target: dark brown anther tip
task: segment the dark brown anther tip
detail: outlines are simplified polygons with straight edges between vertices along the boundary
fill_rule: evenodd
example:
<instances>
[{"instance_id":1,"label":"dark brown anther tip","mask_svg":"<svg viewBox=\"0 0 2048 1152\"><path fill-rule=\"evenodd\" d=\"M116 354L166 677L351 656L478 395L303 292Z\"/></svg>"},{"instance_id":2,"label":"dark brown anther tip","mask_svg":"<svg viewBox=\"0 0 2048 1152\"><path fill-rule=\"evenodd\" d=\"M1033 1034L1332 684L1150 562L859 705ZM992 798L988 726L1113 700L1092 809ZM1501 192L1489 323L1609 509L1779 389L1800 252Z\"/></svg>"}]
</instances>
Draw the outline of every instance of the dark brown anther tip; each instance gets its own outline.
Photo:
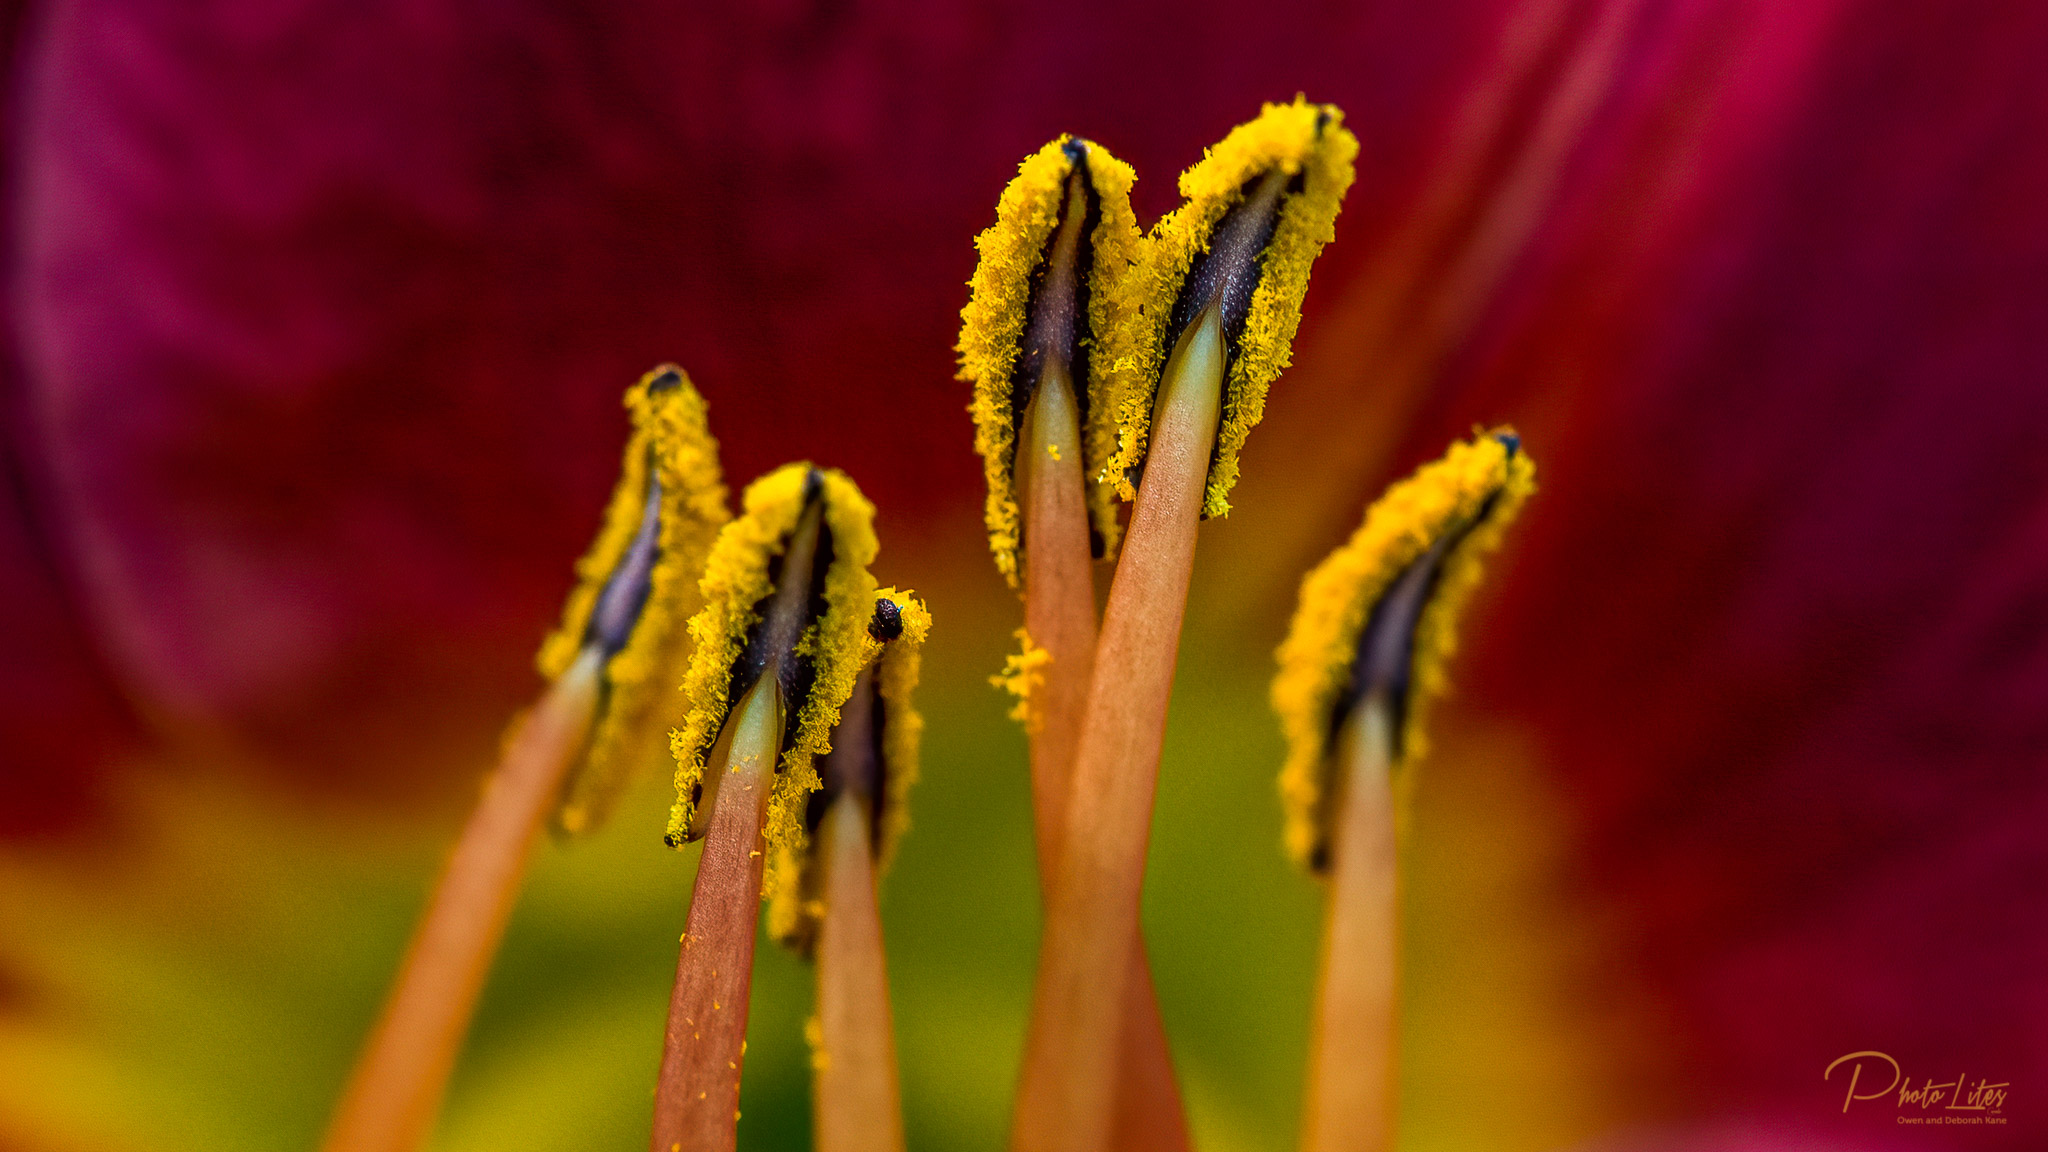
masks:
<instances>
[{"instance_id":1,"label":"dark brown anther tip","mask_svg":"<svg viewBox=\"0 0 2048 1152\"><path fill-rule=\"evenodd\" d=\"M663 366L647 386L647 395L656 396L677 389L681 385L683 378L679 370L672 366Z\"/></svg>"},{"instance_id":2,"label":"dark brown anther tip","mask_svg":"<svg viewBox=\"0 0 2048 1152\"><path fill-rule=\"evenodd\" d=\"M900 608L895 602L884 597L876 601L874 612L868 627L869 634L875 639L885 643L896 639L902 635L903 623Z\"/></svg>"}]
</instances>

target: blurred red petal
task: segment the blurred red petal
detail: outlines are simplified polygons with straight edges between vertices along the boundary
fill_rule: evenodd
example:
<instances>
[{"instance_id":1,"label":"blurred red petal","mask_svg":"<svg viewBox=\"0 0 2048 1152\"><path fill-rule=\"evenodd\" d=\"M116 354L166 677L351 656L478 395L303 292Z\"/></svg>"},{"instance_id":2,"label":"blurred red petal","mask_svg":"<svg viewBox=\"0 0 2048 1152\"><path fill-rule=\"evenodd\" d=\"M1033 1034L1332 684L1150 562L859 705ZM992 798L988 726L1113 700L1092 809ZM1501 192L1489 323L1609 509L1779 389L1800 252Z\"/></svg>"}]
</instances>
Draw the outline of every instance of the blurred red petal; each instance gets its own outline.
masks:
<instances>
[{"instance_id":1,"label":"blurred red petal","mask_svg":"<svg viewBox=\"0 0 2048 1152\"><path fill-rule=\"evenodd\" d=\"M0 839L71 830L91 813L100 774L139 744L140 733L129 708L110 678L79 605L70 565L51 545L41 457L26 427L25 405L14 330L0 331L0 651L6 654L0 665ZM15 65L24 22L20 4L0 5L0 61ZM12 153L16 137L15 90L0 90L0 149ZM13 208L14 180L11 169L0 181L0 206ZM0 243L12 266L17 244L12 236Z\"/></svg>"},{"instance_id":2,"label":"blurred red petal","mask_svg":"<svg viewBox=\"0 0 2048 1152\"><path fill-rule=\"evenodd\" d=\"M169 720L345 780L372 762L403 775L429 716L475 746L530 686L525 666L607 491L623 426L615 395L648 364L673 357L706 391L736 481L803 455L848 467L882 503L888 524L972 507L976 482L950 350L976 232L1017 159L1060 130L1088 130L1142 166L1140 197L1156 213L1174 200L1172 175L1229 124L1303 87L1348 105L1376 140L1365 170L1393 178L1424 138L1423 117L1466 78L1465 45L1488 37L1481 14L1267 12L1243 26L1088 9L814 11L770 6L722 14L625 3L565 13L547 5L112 4L84 0L56 6L40 25L26 91L21 318L36 428L51 461L61 548L78 558L87 603L123 675Z\"/></svg>"},{"instance_id":3,"label":"blurred red petal","mask_svg":"<svg viewBox=\"0 0 2048 1152\"><path fill-rule=\"evenodd\" d=\"M2022 1084L2048 1079L2048 928L2035 913L2048 865L2048 554L2048 277L2048 152L2036 128L2048 112L2048 13L2028 4L1842 6L1672 5L1631 19L1628 64L1614 79L1533 244L1454 361L1449 396L1412 445L1419 454L1475 420L1518 419L1544 466L1544 489L1498 617L1500 632L1472 670L1479 695L1537 725L1581 813L1586 872L1633 916L1649 972L1676 998L1701 1096L1810 1116L1828 1060L1870 1046L1943 1078L1964 1070ZM2017 1125L1963 1139L2030 1147L2041 1128Z\"/></svg>"}]
</instances>

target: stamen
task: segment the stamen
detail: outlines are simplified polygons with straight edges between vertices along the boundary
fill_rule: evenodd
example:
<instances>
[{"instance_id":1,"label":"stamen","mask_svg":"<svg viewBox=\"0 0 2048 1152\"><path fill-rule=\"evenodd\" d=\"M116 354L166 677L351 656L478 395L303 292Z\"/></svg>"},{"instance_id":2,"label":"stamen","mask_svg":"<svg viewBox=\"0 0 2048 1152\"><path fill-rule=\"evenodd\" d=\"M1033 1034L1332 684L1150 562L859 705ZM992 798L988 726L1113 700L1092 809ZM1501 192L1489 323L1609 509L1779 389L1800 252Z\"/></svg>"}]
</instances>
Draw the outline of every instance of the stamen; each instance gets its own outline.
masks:
<instances>
[{"instance_id":1,"label":"stamen","mask_svg":"<svg viewBox=\"0 0 2048 1152\"><path fill-rule=\"evenodd\" d=\"M803 801L819 782L811 761L829 747L829 731L866 658L876 585L867 570L876 552L872 507L850 480L836 470L791 464L754 483L745 497L747 512L722 533L707 567L703 588L707 604L690 628L699 641L682 689L689 711L670 742L676 759L677 800L665 839L676 848L703 834L709 804L702 801L717 785L704 774L704 756L724 723L727 707L772 668L788 701L786 745L776 774L769 837L774 845L793 847L801 841ZM781 867L770 865L770 889L785 881ZM814 537L804 523L814 509L818 521Z\"/></svg>"},{"instance_id":2,"label":"stamen","mask_svg":"<svg viewBox=\"0 0 2048 1152\"><path fill-rule=\"evenodd\" d=\"M577 832L601 820L632 769L651 758L671 717L661 714L653 681L675 682L687 636L681 624L695 607L697 583L712 536L729 517L715 443L708 432L706 407L679 369L664 365L625 393L634 426L603 528L578 567L579 582L566 601L562 625L544 644L537 663L552 684L531 713L514 722L503 756L451 854L329 1133L328 1152L411 1152L430 1131L450 1071L514 901L538 826L561 797L557 827Z\"/></svg>"},{"instance_id":3,"label":"stamen","mask_svg":"<svg viewBox=\"0 0 2048 1152\"><path fill-rule=\"evenodd\" d=\"M1340 729L1362 700L1379 695L1396 723L1387 730L1389 760L1400 757L1398 718L1404 715L1409 692L1416 626L1435 584L1444 558L1485 518L1495 499L1490 497L1471 522L1455 527L1436 540L1422 556L1410 562L1373 607L1367 624L1361 635L1351 677L1348 705L1340 707L1333 723Z\"/></svg>"},{"instance_id":4,"label":"stamen","mask_svg":"<svg viewBox=\"0 0 2048 1152\"><path fill-rule=\"evenodd\" d=\"M823 912L816 949L818 1048L813 1085L814 1144L822 1152L902 1152L904 1141L883 940L877 905L870 816L859 792L847 790L832 803L819 831Z\"/></svg>"},{"instance_id":5,"label":"stamen","mask_svg":"<svg viewBox=\"0 0 2048 1152\"><path fill-rule=\"evenodd\" d=\"M760 676L774 676L792 700L801 700L798 682L810 661L798 651L805 632L814 627L826 609L822 584L831 562L832 539L824 524L824 509L814 470L807 479L803 509L782 555L770 564L775 590L749 634L749 641L733 671L733 695L743 694Z\"/></svg>"},{"instance_id":6,"label":"stamen","mask_svg":"<svg viewBox=\"0 0 2048 1152\"><path fill-rule=\"evenodd\" d=\"M1317 873L1328 867L1333 785L1332 741L1361 701L1377 695L1390 711L1388 758L1397 772L1424 752L1423 704L1442 692L1456 615L1479 578L1482 559L1493 550L1534 485L1534 469L1512 431L1503 430L1454 445L1443 459L1425 466L1377 500L1352 538L1307 576L1289 636L1281 647L1272 698L1289 741L1289 756L1281 777L1290 854Z\"/></svg>"},{"instance_id":7,"label":"stamen","mask_svg":"<svg viewBox=\"0 0 2048 1152\"><path fill-rule=\"evenodd\" d=\"M715 779L723 779L703 854L699 861L671 999L655 1101L652 1146L730 1151L733 1145L749 1003L754 942L764 864L761 833L770 803L769 785L785 725L785 705L776 676L762 676L746 693L714 746L707 768Z\"/></svg>"},{"instance_id":8,"label":"stamen","mask_svg":"<svg viewBox=\"0 0 2048 1152\"><path fill-rule=\"evenodd\" d=\"M775 590L760 619L750 631L749 641L733 671L731 697L745 700L762 680L773 682L778 701L802 702L807 685L809 661L797 654L800 641L823 611L820 583L826 566L816 563L821 552L829 556L831 542L823 529L823 505L807 485L805 505L773 576ZM701 787L687 838L695 841L708 833L724 773L706 770L701 779ZM786 725L794 720L796 708L778 705L777 712ZM776 732L778 747L786 733Z\"/></svg>"},{"instance_id":9,"label":"stamen","mask_svg":"<svg viewBox=\"0 0 2048 1152\"><path fill-rule=\"evenodd\" d=\"M1398 841L1389 752L1394 724L1386 696L1373 691L1348 713L1332 752L1343 765L1334 841L1339 847L1330 879L1302 1123L1302 1152L1382 1152L1395 1146L1395 1068L1398 1030Z\"/></svg>"},{"instance_id":10,"label":"stamen","mask_svg":"<svg viewBox=\"0 0 2048 1152\"><path fill-rule=\"evenodd\" d=\"M701 604L698 586L714 537L730 517L716 446L707 429L707 407L681 370L667 364L648 373L624 397L635 425L603 531L578 566L580 584L567 601L562 625L545 643L538 661L544 674L558 676L586 646L600 654L602 675L599 714L588 748L567 781L555 819L556 831L572 836L602 824L631 778L664 760L667 730L679 719L673 688L686 671L690 641L685 623Z\"/></svg>"},{"instance_id":11,"label":"stamen","mask_svg":"<svg viewBox=\"0 0 2048 1152\"><path fill-rule=\"evenodd\" d=\"M1118 528L1109 485L1100 480L1100 464L1114 447L1114 429L1091 348L1111 326L1136 239L1127 199L1128 170L1104 158L1105 175L1122 178L1104 193L1089 157L1095 146L1068 139L1061 152L1071 166L1054 216L1057 220L1031 278L1017 360L1009 375L1009 426L997 430L981 420L995 410L978 395L975 408L989 477L989 524L999 569L1024 592L1023 648L993 680L1020 697L1013 713L1029 734L1034 815L1042 887L1049 892L1066 813L1073 761L1094 660L1096 614L1091 560L1113 547ZM1187 1146L1186 1126L1148 968L1138 955L1124 999L1126 1023L1118 1073L1118 1140L1132 1152L1179 1152ZM991 262L988 236L961 347L968 350Z\"/></svg>"},{"instance_id":12,"label":"stamen","mask_svg":"<svg viewBox=\"0 0 2048 1152\"><path fill-rule=\"evenodd\" d=\"M1025 408L1036 395L1041 377L1049 370L1057 370L1070 389L1073 378L1086 379L1085 351L1080 339L1087 313L1087 271L1091 262L1088 238L1092 218L1099 215L1098 200L1089 185L1084 150L1070 144L1067 154L1075 166L1067 179L1060 222L1036 274L1027 310L1028 326L1021 344L1011 390L1013 424L1022 426ZM1083 395L1074 400L1085 411L1086 399Z\"/></svg>"},{"instance_id":13,"label":"stamen","mask_svg":"<svg viewBox=\"0 0 2048 1152\"><path fill-rule=\"evenodd\" d=\"M668 1022L653 1124L654 1146L729 1150L733 1146L753 947L764 883L777 897L798 878L791 862L802 845L804 801L820 781L811 761L828 749L827 736L877 643L866 632L874 616L872 508L843 474L799 464L785 467L748 487L744 515L721 532L702 583L707 605L690 624L698 643L684 687L691 709L671 743L677 757L678 798L665 839L674 847L697 835L704 839Z\"/></svg>"},{"instance_id":14,"label":"stamen","mask_svg":"<svg viewBox=\"0 0 2048 1152\"><path fill-rule=\"evenodd\" d=\"M921 667L921 649L930 628L930 612L913 595L891 589L877 594L865 665L831 733L830 748L819 761L820 788L809 795L804 812L805 841L779 862L784 873L798 878L775 892L769 911L769 935L801 955L809 955L815 942L823 881L820 871L817 835L833 804L847 794L855 795L869 825L867 836L882 868L907 824L907 791L916 778L923 723L911 701ZM894 636L877 636L875 628L885 620L894 622Z\"/></svg>"},{"instance_id":15,"label":"stamen","mask_svg":"<svg viewBox=\"0 0 2048 1152\"><path fill-rule=\"evenodd\" d=\"M416 931L402 967L337 1111L323 1146L324 1152L410 1152L422 1146L432 1129L447 1081L516 897L528 855L567 764L587 737L598 692L598 657L588 650L553 684L532 711L515 723L503 757L458 839Z\"/></svg>"},{"instance_id":16,"label":"stamen","mask_svg":"<svg viewBox=\"0 0 2048 1152\"><path fill-rule=\"evenodd\" d=\"M1236 130L1181 180L1189 202L1153 231L1143 274L1129 279L1120 321L1096 357L1118 367L1119 450L1107 470L1136 502L1105 613L1079 737L1041 947L1033 1012L1012 1131L1012 1146L1021 1152L1101 1150L1117 1139L1117 1081L1126 1014L1116 997L1131 985L1139 935L1136 919L1159 758L1199 520L1228 510L1223 498L1235 476L1237 448L1261 411L1264 389L1285 362L1310 264L1329 237L1356 143L1319 109L1298 100ZM1240 331L1229 331L1237 308L1243 308ZM1181 325L1167 338L1176 311Z\"/></svg>"},{"instance_id":17,"label":"stamen","mask_svg":"<svg viewBox=\"0 0 2048 1152\"><path fill-rule=\"evenodd\" d=\"M990 456L990 525L999 565L1015 584L1022 575L1025 614L1024 649L995 680L1021 697L1012 715L1023 721L1030 739L1035 825L1042 887L1050 892L1069 800L1072 767L1093 667L1096 625L1091 556L1101 556L1116 537L1116 520L1098 467L1114 443L1108 406L1090 394L1101 389L1092 347L1104 331L1129 263L1102 260L1092 238L1110 234L1129 205L1091 194L1088 145L1070 140L1064 152L1072 165L1054 229L1032 282L1021 349L1010 383L1012 425L1004 440L1013 456L1009 476L997 476L998 456ZM1122 999L1126 1021L1116 1089L1120 1144L1134 1152L1185 1149L1187 1125L1167 1052L1149 970L1137 955ZM1091 339L1083 339L1083 321L1093 321Z\"/></svg>"},{"instance_id":18,"label":"stamen","mask_svg":"<svg viewBox=\"0 0 2048 1152\"><path fill-rule=\"evenodd\" d=\"M1180 178L1184 205L1157 224L1148 237L1146 267L1126 279L1119 327L1105 335L1097 358L1114 367L1104 388L1115 407L1117 446L1103 469L1126 499L1135 499L1151 442L1150 423L1166 359L1210 304L1221 304L1227 355L1222 414L1207 476L1202 513L1206 519L1227 514L1242 444L1262 417L1266 390L1288 364L1311 266L1334 233L1335 217L1351 181L1358 144L1334 108L1298 99L1290 105L1267 105L1258 119L1237 128Z\"/></svg>"},{"instance_id":19,"label":"stamen","mask_svg":"<svg viewBox=\"0 0 2048 1152\"><path fill-rule=\"evenodd\" d=\"M799 885L779 891L770 909L770 932L779 942L816 962L817 1016L807 1034L814 1047L814 1144L826 1152L901 1152L903 1137L882 933L876 902L877 879L907 821L903 812L906 789L914 776L922 725L910 701L931 619L923 604L908 594L888 590L878 594L870 627L871 658L842 709L822 766L823 787L811 795L806 816L808 843L793 867L802 873Z\"/></svg>"},{"instance_id":20,"label":"stamen","mask_svg":"<svg viewBox=\"0 0 2048 1152\"><path fill-rule=\"evenodd\" d=\"M659 539L662 493L658 469L649 466L647 485L641 522L632 542L606 582L591 613L585 636L585 644L596 648L602 657L608 660L625 646L651 591L653 571L660 554Z\"/></svg>"},{"instance_id":21,"label":"stamen","mask_svg":"<svg viewBox=\"0 0 2048 1152\"><path fill-rule=\"evenodd\" d=\"M1303 1152L1376 1151L1394 1146L1394 1054L1397 1034L1398 814L1396 773L1421 755L1420 703L1440 692L1455 614L1479 578L1479 565L1533 488L1533 469L1513 432L1504 430L1453 446L1446 456L1393 487L1372 506L1358 532L1304 580L1300 606L1281 655L1273 693L1291 745L1282 780L1290 850L1330 882L1303 1126Z\"/></svg>"},{"instance_id":22,"label":"stamen","mask_svg":"<svg viewBox=\"0 0 2048 1152\"><path fill-rule=\"evenodd\" d=\"M878 802L886 772L880 741L885 722L874 684L875 670L872 666L858 678L854 692L841 712L840 724L834 729L834 746L823 760L821 788L812 795L806 823L809 831L815 833L825 809L842 796L854 796L872 824L880 809Z\"/></svg>"},{"instance_id":23,"label":"stamen","mask_svg":"<svg viewBox=\"0 0 2048 1152\"><path fill-rule=\"evenodd\" d=\"M962 313L960 378L974 384L972 412L988 485L986 518L997 566L1014 586L1019 581L1022 538L1020 487L1030 454L1019 441L1048 379L1064 379L1079 432L1061 451L1083 476L1089 545L1096 556L1113 550L1118 529L1112 490L1098 479L1100 465L1116 442L1111 407L1099 397L1104 378L1093 349L1119 321L1124 281L1138 262L1140 238L1128 200L1132 171L1093 142L1062 136L1026 159L1000 199L996 223L976 239L980 255L969 303Z\"/></svg>"},{"instance_id":24,"label":"stamen","mask_svg":"<svg viewBox=\"0 0 2048 1152\"><path fill-rule=\"evenodd\" d=\"M1242 200L1227 212L1211 234L1209 250L1196 261L1178 297L1167 334L1176 341L1199 314L1212 306L1220 307L1223 333L1233 347L1242 333L1259 280L1263 257L1277 227L1282 194L1301 177L1277 166L1247 185Z\"/></svg>"}]
</instances>

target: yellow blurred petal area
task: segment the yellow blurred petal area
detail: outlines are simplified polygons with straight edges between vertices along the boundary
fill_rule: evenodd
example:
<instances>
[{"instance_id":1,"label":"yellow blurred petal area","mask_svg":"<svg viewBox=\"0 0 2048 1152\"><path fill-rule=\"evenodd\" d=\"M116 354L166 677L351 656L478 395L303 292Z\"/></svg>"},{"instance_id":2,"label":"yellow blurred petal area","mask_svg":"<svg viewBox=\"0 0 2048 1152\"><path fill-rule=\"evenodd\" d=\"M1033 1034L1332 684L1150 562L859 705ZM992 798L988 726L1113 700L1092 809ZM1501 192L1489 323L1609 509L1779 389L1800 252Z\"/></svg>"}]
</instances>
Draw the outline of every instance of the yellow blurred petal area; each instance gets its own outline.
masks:
<instances>
[{"instance_id":1,"label":"yellow blurred petal area","mask_svg":"<svg viewBox=\"0 0 2048 1152\"><path fill-rule=\"evenodd\" d=\"M0 860L0 967L12 992L0 1017L0 1146L31 1151L112 1148L232 1152L315 1147L408 937L452 829L326 818L293 801L253 793L241 779L203 778L154 784L127 797L129 836L94 859L10 854ZM666 782L642 777L624 798L626 817L568 846L542 841L459 1066L433 1149L564 1149L644 1145L661 1021L691 868L656 837ZM791 972L758 1011L764 1030L793 1025L800 982ZM764 1087L797 1077L771 1050L759 1059ZM801 1107L801 1093L762 1102L763 1112Z\"/></svg>"},{"instance_id":2,"label":"yellow blurred petal area","mask_svg":"<svg viewBox=\"0 0 2048 1152\"><path fill-rule=\"evenodd\" d=\"M568 782L555 826L571 836L592 830L606 819L618 796L636 773L665 762L667 728L677 719L675 689L686 669L691 644L685 623L702 602L697 585L713 541L730 516L716 442L709 430L707 405L685 372L673 365L662 365L648 373L623 396L633 430L624 451L619 479L593 547L576 565L578 583L566 600L561 626L546 639L536 661L541 674L553 680L566 671L585 642L586 629L602 590L629 549L642 522L651 478L659 480L658 557L650 575L650 589L627 643L605 663L606 700L585 757Z\"/></svg>"},{"instance_id":3,"label":"yellow blurred petal area","mask_svg":"<svg viewBox=\"0 0 2048 1152\"><path fill-rule=\"evenodd\" d=\"M1126 499L1135 499L1134 474L1145 458L1156 388L1168 353L1168 329L1177 298L1198 257L1208 251L1215 228L1257 177L1277 169L1293 178L1281 202L1278 221L1260 259L1259 281L1231 357L1225 381L1222 414L1204 500L1203 518L1225 517L1239 470L1239 453L1263 414L1268 387L1289 364L1312 264L1335 233L1335 219L1352 181L1359 146L1338 109L1297 98L1292 104L1267 104L1258 118L1234 129L1179 178L1184 204L1159 222L1148 235L1142 267L1121 282L1127 296L1116 309L1121 323L1107 338L1103 357L1111 366L1110 395L1118 428L1118 444L1105 469Z\"/></svg>"},{"instance_id":4,"label":"yellow blurred petal area","mask_svg":"<svg viewBox=\"0 0 2048 1152\"><path fill-rule=\"evenodd\" d=\"M1013 374L1028 325L1033 289L1061 214L1076 149L1085 154L1086 176L1095 197L1096 225L1089 234L1088 308L1082 337L1085 343L1124 324L1120 310L1129 300L1122 283L1139 259L1140 236L1130 202L1133 170L1095 143L1061 135L1025 160L999 200L996 223L975 238L979 257L957 347L961 379L974 385L970 408L988 489L985 512L991 550L999 569L1014 588L1020 579L1021 513L1014 485L1017 418L1013 396ZM1103 391L1107 365L1091 356L1089 378L1074 385L1084 390L1087 499L1092 525L1113 555L1119 529L1112 487L1097 478L1117 436L1113 410Z\"/></svg>"},{"instance_id":5,"label":"yellow blurred petal area","mask_svg":"<svg viewBox=\"0 0 2048 1152\"><path fill-rule=\"evenodd\" d=\"M1440 708L1438 746L1414 781L1413 836L1403 850L1401 1095L1405 1150L1417 1151L1569 1149L1610 1131L1618 1119L1642 1120L1661 1104L1653 1072L1669 1053L1657 1051L1657 1013L1623 972L1622 938L1600 910L1573 894L1561 878L1572 846L1567 807L1547 783L1554 778L1521 736L1466 709Z\"/></svg>"},{"instance_id":6,"label":"yellow blurred petal area","mask_svg":"<svg viewBox=\"0 0 2048 1152\"><path fill-rule=\"evenodd\" d=\"M1521 735L1453 705L1437 709L1439 737L1415 773L1402 862L1400 1116L1402 1152L1549 1152L1574 1148L1654 1115L1665 1052L1654 1048L1657 1014L1628 983L1622 944L1605 911L1572 889L1565 876L1571 831L1547 770ZM1243 699L1260 689L1240 637L1190 635L1169 726L1145 890L1143 923L1198 1147L1279 1151L1295 1147L1324 889L1271 849L1281 832L1269 773L1247 766L1273 763L1281 752L1278 733L1245 720Z\"/></svg>"}]
</instances>

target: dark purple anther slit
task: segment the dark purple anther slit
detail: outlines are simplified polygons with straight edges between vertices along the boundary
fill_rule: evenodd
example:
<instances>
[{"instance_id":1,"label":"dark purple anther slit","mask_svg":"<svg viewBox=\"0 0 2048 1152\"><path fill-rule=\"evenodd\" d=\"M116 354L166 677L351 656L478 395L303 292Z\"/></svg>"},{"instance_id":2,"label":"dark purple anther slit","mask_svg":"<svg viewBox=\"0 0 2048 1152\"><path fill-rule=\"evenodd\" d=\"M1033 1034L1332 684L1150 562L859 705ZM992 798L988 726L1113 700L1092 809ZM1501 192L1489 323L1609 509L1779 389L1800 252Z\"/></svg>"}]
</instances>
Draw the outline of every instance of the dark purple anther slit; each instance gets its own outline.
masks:
<instances>
[{"instance_id":1,"label":"dark purple anther slit","mask_svg":"<svg viewBox=\"0 0 2048 1152\"><path fill-rule=\"evenodd\" d=\"M1339 701L1331 722L1333 737L1360 701L1376 693L1384 694L1393 721L1391 754L1400 756L1404 716L1411 684L1415 633L1422 614L1434 590L1444 559L1491 513L1499 493L1488 497L1471 520L1445 533L1427 551L1410 563L1390 584L1374 606L1360 637L1349 688Z\"/></svg>"},{"instance_id":2,"label":"dark purple anther slit","mask_svg":"<svg viewBox=\"0 0 2048 1152\"><path fill-rule=\"evenodd\" d=\"M1211 232L1207 252L1197 256L1177 298L1162 347L1171 350L1191 323L1213 302L1220 303L1222 327L1228 356L1233 357L1262 274L1264 254L1276 231L1286 192L1297 190L1302 178L1290 178L1276 169L1246 182L1239 202L1227 211Z\"/></svg>"},{"instance_id":3,"label":"dark purple anther slit","mask_svg":"<svg viewBox=\"0 0 2048 1152\"><path fill-rule=\"evenodd\" d=\"M807 831L815 834L834 801L850 792L861 797L870 827L871 850L879 854L887 799L888 767L884 750L888 708L875 683L877 668L872 664L859 677L833 731L831 750L818 762L822 786L808 798L805 817Z\"/></svg>"},{"instance_id":4,"label":"dark purple anther slit","mask_svg":"<svg viewBox=\"0 0 2048 1152\"><path fill-rule=\"evenodd\" d=\"M606 581L589 619L584 639L585 647L595 646L607 661L625 646L650 594L652 572L659 558L660 512L662 489L658 473L650 459L647 491L640 525L632 541Z\"/></svg>"}]
</instances>

